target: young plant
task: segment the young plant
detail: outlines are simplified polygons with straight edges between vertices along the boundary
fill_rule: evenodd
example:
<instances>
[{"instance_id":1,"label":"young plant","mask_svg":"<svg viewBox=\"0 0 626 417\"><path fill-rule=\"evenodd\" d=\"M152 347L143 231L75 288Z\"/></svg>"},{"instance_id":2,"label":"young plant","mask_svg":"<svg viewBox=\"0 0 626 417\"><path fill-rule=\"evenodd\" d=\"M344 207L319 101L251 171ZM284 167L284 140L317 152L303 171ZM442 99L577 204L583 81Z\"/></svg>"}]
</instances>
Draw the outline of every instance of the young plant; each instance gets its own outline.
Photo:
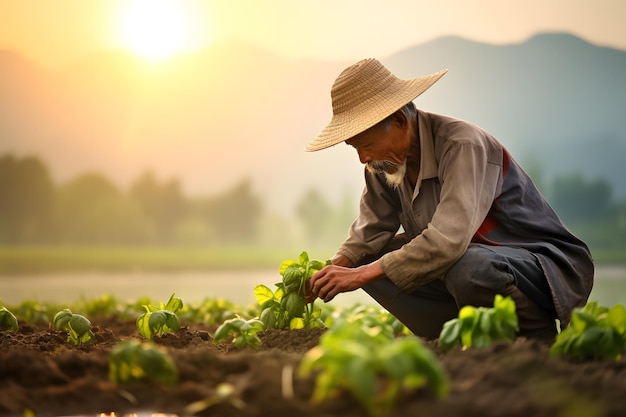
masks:
<instances>
[{"instance_id":1,"label":"young plant","mask_svg":"<svg viewBox=\"0 0 626 417\"><path fill-rule=\"evenodd\" d=\"M610 308L599 306L596 301L587 303L583 308L574 309L569 326L560 332L550 350L551 355L555 356L559 355L568 356L580 360L596 359L594 360L620 359L626 347L626 310L623 305L616 305Z\"/></svg>"},{"instance_id":2,"label":"young plant","mask_svg":"<svg viewBox=\"0 0 626 417\"><path fill-rule=\"evenodd\" d=\"M104 294L101 296L89 299L82 297L82 306L81 310L90 317L106 317L118 314L120 312L118 309L118 302L114 295Z\"/></svg>"},{"instance_id":3,"label":"young plant","mask_svg":"<svg viewBox=\"0 0 626 417\"><path fill-rule=\"evenodd\" d=\"M109 379L112 383L124 383L142 380L149 380L155 382L173 385L177 382L178 376L178 371L172 359L165 348L158 346L152 342L141 342L137 340L127 340L118 343L113 348L108 358L109 371L108 375Z\"/></svg>"},{"instance_id":4,"label":"young plant","mask_svg":"<svg viewBox=\"0 0 626 417\"><path fill-rule=\"evenodd\" d=\"M26 300L11 309L14 314L30 324L40 323L45 324L49 323L53 317L50 312L59 310L50 310L47 305L31 300Z\"/></svg>"},{"instance_id":5,"label":"young plant","mask_svg":"<svg viewBox=\"0 0 626 417\"><path fill-rule=\"evenodd\" d=\"M307 252L302 252L297 260L284 260L279 267L279 272L282 277L282 281L276 284L277 288L275 292L264 285L257 285L253 291L262 311L260 318L267 328L292 329L324 327L321 317L321 310L314 307L314 302L306 303L305 297L307 282L315 272L330 264L330 261L323 262L316 260L310 260Z\"/></svg>"},{"instance_id":6,"label":"young plant","mask_svg":"<svg viewBox=\"0 0 626 417\"><path fill-rule=\"evenodd\" d=\"M465 349L470 347L485 348L497 341L513 341L519 328L515 304L512 298L495 295L494 308L468 306L464 306L459 312L458 318L453 319L445 323L439 337L439 345L443 352L448 352L456 346L460 345Z\"/></svg>"},{"instance_id":7,"label":"young plant","mask_svg":"<svg viewBox=\"0 0 626 417\"><path fill-rule=\"evenodd\" d=\"M327 328L331 328L344 322L359 322L364 325L372 327L379 325L385 325L385 328L390 330L393 336L407 335L411 333L407 327L388 311L382 308L371 305L364 305L357 302L351 306L345 307L337 307L327 314L324 323Z\"/></svg>"},{"instance_id":8,"label":"young plant","mask_svg":"<svg viewBox=\"0 0 626 417\"><path fill-rule=\"evenodd\" d=\"M6 307L2 306L0 309L0 330L7 330L13 332L17 332L19 327L18 322L16 318Z\"/></svg>"},{"instance_id":9,"label":"young plant","mask_svg":"<svg viewBox=\"0 0 626 417\"><path fill-rule=\"evenodd\" d=\"M412 391L428 387L439 397L446 396L449 388L444 370L432 352L415 336L394 337L392 329L386 324L370 327L357 322L346 321L327 331L320 339L320 344L307 352L300 364L299 371L304 378L316 371L315 388L311 399L315 404L338 395L345 390L349 391L364 407L370 416L384 416L389 412L399 394L403 391Z\"/></svg>"},{"instance_id":10,"label":"young plant","mask_svg":"<svg viewBox=\"0 0 626 417\"><path fill-rule=\"evenodd\" d=\"M175 312L179 310L183 307L183 303L181 299L172 294L166 305L160 302L159 308L151 304L143 306L146 311L137 318L136 323L137 328L140 335L147 339L151 339L154 335L161 336L165 333L170 332L177 332L180 328L180 321Z\"/></svg>"},{"instance_id":11,"label":"young plant","mask_svg":"<svg viewBox=\"0 0 626 417\"><path fill-rule=\"evenodd\" d=\"M193 323L214 324L221 324L226 320L234 317L236 310L237 312L240 308L230 301L223 298L209 298L194 306L187 305L185 311L178 314L179 318Z\"/></svg>"},{"instance_id":12,"label":"young plant","mask_svg":"<svg viewBox=\"0 0 626 417\"><path fill-rule=\"evenodd\" d=\"M217 329L213 337L214 343L218 343L233 335L233 343L235 347L239 349L247 347L256 349L261 345L261 341L258 336L257 333L264 330L265 327L262 321L258 319L251 319L247 320L243 319L237 315L235 318L227 320L221 325Z\"/></svg>"},{"instance_id":13,"label":"young plant","mask_svg":"<svg viewBox=\"0 0 626 417\"><path fill-rule=\"evenodd\" d=\"M91 322L85 317L78 314L74 314L68 309L63 309L55 314L53 321L53 328L56 330L64 330L68 332L68 341L75 345L79 345L85 343L94 342L95 337L91 329Z\"/></svg>"}]
</instances>

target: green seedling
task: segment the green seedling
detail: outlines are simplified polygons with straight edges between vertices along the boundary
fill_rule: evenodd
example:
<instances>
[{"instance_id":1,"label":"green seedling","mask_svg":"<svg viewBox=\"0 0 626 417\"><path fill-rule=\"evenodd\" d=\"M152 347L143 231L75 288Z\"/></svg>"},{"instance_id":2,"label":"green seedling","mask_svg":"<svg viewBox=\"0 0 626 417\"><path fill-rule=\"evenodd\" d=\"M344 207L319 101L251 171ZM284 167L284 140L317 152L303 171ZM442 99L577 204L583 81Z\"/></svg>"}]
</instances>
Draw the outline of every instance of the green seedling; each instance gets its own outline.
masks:
<instances>
[{"instance_id":1,"label":"green seedling","mask_svg":"<svg viewBox=\"0 0 626 417\"><path fill-rule=\"evenodd\" d=\"M180 328L180 318L176 315L176 311L180 310L183 306L182 300L172 294L167 304L160 303L159 307L152 305L143 305L146 312L140 315L136 320L136 324L139 334L145 338L150 339L154 336L161 336L165 333L170 332L177 332Z\"/></svg>"},{"instance_id":2,"label":"green seedling","mask_svg":"<svg viewBox=\"0 0 626 417\"><path fill-rule=\"evenodd\" d=\"M172 359L165 348L158 346L152 342L141 342L137 340L128 340L117 343L113 348L108 358L109 371L108 375L109 379L112 383L125 383L142 380L147 380L172 385L176 383L178 378L178 371Z\"/></svg>"},{"instance_id":3,"label":"green seedling","mask_svg":"<svg viewBox=\"0 0 626 417\"><path fill-rule=\"evenodd\" d=\"M53 321L53 328L56 330L65 330L68 334L68 341L76 345L92 342L94 341L95 337L91 329L91 322L85 317L78 314L74 314L68 309L63 309L55 314Z\"/></svg>"},{"instance_id":4,"label":"green seedling","mask_svg":"<svg viewBox=\"0 0 626 417\"><path fill-rule=\"evenodd\" d=\"M233 343L235 347L239 349L247 347L256 349L261 345L261 341L258 336L257 333L264 330L265 327L262 321L258 319L253 319L245 320L238 316L234 318L227 320L221 325L217 329L213 337L214 344L226 339L230 336L233 336Z\"/></svg>"},{"instance_id":5,"label":"green seedling","mask_svg":"<svg viewBox=\"0 0 626 417\"><path fill-rule=\"evenodd\" d=\"M46 324L50 322L53 317L48 313L51 311L59 311L44 304L30 300L26 300L21 302L18 306L12 307L12 312L21 319L31 324L41 323Z\"/></svg>"},{"instance_id":6,"label":"green seedling","mask_svg":"<svg viewBox=\"0 0 626 417\"><path fill-rule=\"evenodd\" d=\"M106 317L120 313L118 309L118 301L113 295L107 294L100 295L102 296L88 299L81 297L83 306L81 310L90 317Z\"/></svg>"},{"instance_id":7,"label":"green seedling","mask_svg":"<svg viewBox=\"0 0 626 417\"><path fill-rule=\"evenodd\" d=\"M416 336L393 337L393 331L388 325L382 324L371 327L355 322L344 322L329 330L321 337L319 345L308 351L299 365L300 376L306 377L314 373L316 374L315 388L311 399L313 403L320 403L341 394L342 391L350 391L372 417L387 415L400 393L429 387L439 398L447 395L449 388L447 378L443 369L432 352Z\"/></svg>"},{"instance_id":8,"label":"green seedling","mask_svg":"<svg viewBox=\"0 0 626 417\"><path fill-rule=\"evenodd\" d=\"M314 302L305 303L305 295L308 282L312 275L330 263L330 261L323 262L309 259L307 252L302 252L297 260L284 260L279 267L279 272L282 277L282 281L276 284L277 290L273 291L265 285L257 285L254 290L254 294L262 310L260 318L266 328L291 329L325 327L321 318L321 310L314 307Z\"/></svg>"},{"instance_id":9,"label":"green seedling","mask_svg":"<svg viewBox=\"0 0 626 417\"><path fill-rule=\"evenodd\" d=\"M390 335L407 335L411 333L407 327L388 311L382 308L371 305L365 305L357 303L350 306L340 306L333 309L326 317L324 322L326 327L329 328L340 325L345 322L358 322L364 325L371 327L383 325L386 331L390 331Z\"/></svg>"},{"instance_id":10,"label":"green seedling","mask_svg":"<svg viewBox=\"0 0 626 417\"><path fill-rule=\"evenodd\" d=\"M16 318L6 307L2 306L0 309L0 330L7 330L13 332L17 332L19 327L18 322Z\"/></svg>"},{"instance_id":11,"label":"green seedling","mask_svg":"<svg viewBox=\"0 0 626 417\"><path fill-rule=\"evenodd\" d=\"M447 352L460 345L465 349L472 347L479 348L485 348L497 341L513 341L519 328L515 304L512 298L495 295L494 308L467 306L460 309L458 317L445 323L439 337L439 345L443 352Z\"/></svg>"},{"instance_id":12,"label":"green seedling","mask_svg":"<svg viewBox=\"0 0 626 417\"><path fill-rule=\"evenodd\" d=\"M569 356L578 360L590 360L620 359L626 347L626 310L623 305L616 305L610 308L599 306L594 300L582 308L574 309L569 326L560 332L550 350L551 356Z\"/></svg>"},{"instance_id":13,"label":"green seedling","mask_svg":"<svg viewBox=\"0 0 626 417\"><path fill-rule=\"evenodd\" d=\"M180 319L195 323L203 323L209 325L222 323L227 319L233 318L235 316L235 312L239 310L239 307L232 302L223 298L216 298L214 299L206 299L199 304L194 306L187 305L184 311L185 312L177 313Z\"/></svg>"}]
</instances>

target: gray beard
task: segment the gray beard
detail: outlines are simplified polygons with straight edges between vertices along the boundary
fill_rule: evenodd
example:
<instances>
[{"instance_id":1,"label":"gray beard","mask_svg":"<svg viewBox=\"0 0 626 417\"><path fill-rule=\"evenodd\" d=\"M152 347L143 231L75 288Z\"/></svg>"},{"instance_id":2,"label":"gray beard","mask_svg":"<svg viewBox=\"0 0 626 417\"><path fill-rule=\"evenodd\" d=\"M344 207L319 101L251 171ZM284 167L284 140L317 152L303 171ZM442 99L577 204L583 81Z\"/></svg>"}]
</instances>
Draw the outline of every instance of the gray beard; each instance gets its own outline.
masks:
<instances>
[{"instance_id":1,"label":"gray beard","mask_svg":"<svg viewBox=\"0 0 626 417\"><path fill-rule=\"evenodd\" d=\"M394 189L397 189L402 183L404 179L406 172L406 160L400 164L386 160L381 161L373 161L366 163L366 168L369 172L376 173L384 173L387 184ZM389 173L385 170L388 168L395 168L395 172Z\"/></svg>"}]
</instances>

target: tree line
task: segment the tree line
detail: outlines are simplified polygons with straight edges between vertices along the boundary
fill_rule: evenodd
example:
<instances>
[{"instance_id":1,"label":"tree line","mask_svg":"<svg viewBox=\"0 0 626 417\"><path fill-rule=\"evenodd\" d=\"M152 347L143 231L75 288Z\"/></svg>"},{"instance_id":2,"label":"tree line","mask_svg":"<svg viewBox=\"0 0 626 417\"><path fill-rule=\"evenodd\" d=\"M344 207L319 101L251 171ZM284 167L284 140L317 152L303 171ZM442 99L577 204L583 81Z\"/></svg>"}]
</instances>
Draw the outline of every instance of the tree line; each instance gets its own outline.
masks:
<instances>
[{"instance_id":1,"label":"tree line","mask_svg":"<svg viewBox=\"0 0 626 417\"><path fill-rule=\"evenodd\" d=\"M318 189L307 189L294 208L294 219L290 220L267 211L262 196L256 195L250 180L244 179L230 189L215 195L189 197L185 196L177 179L160 180L151 172L142 173L127 189L122 189L102 175L94 172L81 174L58 186L52 180L47 167L39 158L31 156L17 157L11 154L0 155L0 244L207 244L288 244L295 240L298 244L336 246L341 243L356 213L357 196L346 194L339 204L332 205ZM614 200L610 183L603 179L589 180L578 174L556 177L547 184L536 174L530 173L565 223L593 248L607 249L626 248L626 202Z\"/></svg>"},{"instance_id":2,"label":"tree line","mask_svg":"<svg viewBox=\"0 0 626 417\"><path fill-rule=\"evenodd\" d=\"M261 196L255 194L250 180L244 179L230 189L215 195L186 197L177 179L159 180L152 172L145 172L125 190L121 189L103 175L93 172L81 174L63 184L57 185L52 180L47 167L39 158L31 156L17 157L11 154L0 155L0 244L209 244L263 244L281 239L283 244L297 238L298 233L288 221L268 213ZM311 191L303 196L295 214L299 225L295 228L310 236L310 244L341 241L354 214L342 208L337 210L325 201L319 192Z\"/></svg>"}]
</instances>

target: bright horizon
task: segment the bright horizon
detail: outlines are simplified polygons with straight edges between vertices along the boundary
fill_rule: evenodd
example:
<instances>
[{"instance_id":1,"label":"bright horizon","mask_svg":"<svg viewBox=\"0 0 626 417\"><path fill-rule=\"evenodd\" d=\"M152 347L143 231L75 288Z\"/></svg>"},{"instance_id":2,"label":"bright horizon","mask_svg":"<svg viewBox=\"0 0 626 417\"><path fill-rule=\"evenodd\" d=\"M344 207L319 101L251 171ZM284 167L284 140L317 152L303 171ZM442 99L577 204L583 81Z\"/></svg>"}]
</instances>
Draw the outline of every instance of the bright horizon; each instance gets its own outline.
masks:
<instances>
[{"instance_id":1,"label":"bright horizon","mask_svg":"<svg viewBox=\"0 0 626 417\"><path fill-rule=\"evenodd\" d=\"M164 60L177 54L203 49L218 41L234 38L254 43L290 59L348 60L371 56L387 56L405 48L443 36L454 35L477 41L501 44L521 42L537 33L546 32L568 32L598 45L626 50L626 32L623 28L623 18L626 14L626 2L619 0L532 0L523 1L477 0L471 2L458 0L376 2L353 0L339 2L312 0L231 1L121 0L67 0L61 3L26 0L15 2L5 0L1 6L4 17L0 34L0 49L11 49L46 67L61 67L84 56L107 50L127 50L152 61Z\"/></svg>"},{"instance_id":2,"label":"bright horizon","mask_svg":"<svg viewBox=\"0 0 626 417\"><path fill-rule=\"evenodd\" d=\"M400 51L447 35L493 44L519 44L541 32L569 33L596 45L609 46L626 51L626 34L621 21L626 14L626 1L619 0L530 0L526 1L488 0L390 1L270 0L265 1L239 0L66 0L55 2L0 0L0 48L18 52L31 63L8 59L4 115L0 150L24 154L37 154L48 164L54 180L61 183L80 173L95 169L124 187L145 170L154 170L157 177L179 179L186 193L197 194L226 190L243 178L253 178L273 205L285 211L299 195L284 189L302 190L304 183L333 185L325 189L331 200L339 202L345 190L360 193L362 166L349 147L338 147L326 153L304 154L304 145L322 129L330 117L329 93L333 80L347 62L373 56L384 60ZM265 48L269 55L232 42L203 54L190 54L233 39ZM99 56L102 51L127 50L145 59L148 64L112 54ZM421 98L421 102L445 100L441 88ZM344 166L344 172L339 179L325 166ZM291 104L294 100L308 103L307 110ZM450 71L462 74L462 64ZM451 73L444 83L455 82ZM306 68L316 68L314 78ZM307 82L300 84L299 77L307 77ZM453 113L463 118L462 109ZM279 75L283 86L275 85Z\"/></svg>"}]
</instances>

